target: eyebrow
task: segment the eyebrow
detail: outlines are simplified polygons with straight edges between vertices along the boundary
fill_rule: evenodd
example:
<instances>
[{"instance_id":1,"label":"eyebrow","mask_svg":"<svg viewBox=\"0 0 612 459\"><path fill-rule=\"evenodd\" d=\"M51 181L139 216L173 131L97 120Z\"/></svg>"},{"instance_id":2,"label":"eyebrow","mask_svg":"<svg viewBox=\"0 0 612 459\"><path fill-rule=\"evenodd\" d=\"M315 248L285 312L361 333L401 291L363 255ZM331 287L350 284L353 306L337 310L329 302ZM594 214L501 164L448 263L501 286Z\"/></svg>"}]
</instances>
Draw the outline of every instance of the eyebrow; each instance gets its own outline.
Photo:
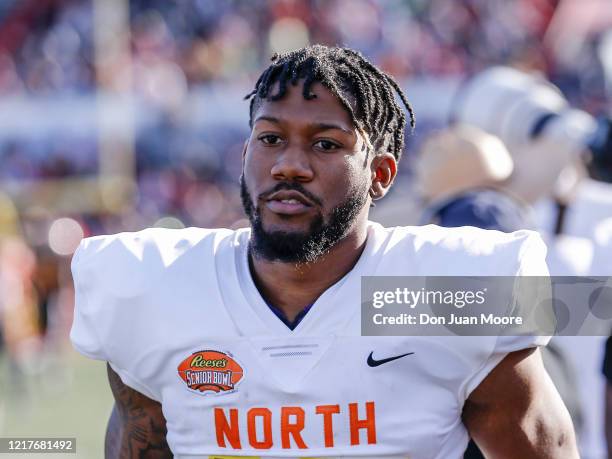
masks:
<instances>
[{"instance_id":1,"label":"eyebrow","mask_svg":"<svg viewBox=\"0 0 612 459\"><path fill-rule=\"evenodd\" d=\"M347 129L339 125L331 123L313 123L309 125L320 130L339 130L347 134L352 135L354 134L353 131ZM262 115L256 118L254 122L255 123L259 121L266 121L271 122L277 124L281 124L281 120L275 117Z\"/></svg>"}]
</instances>

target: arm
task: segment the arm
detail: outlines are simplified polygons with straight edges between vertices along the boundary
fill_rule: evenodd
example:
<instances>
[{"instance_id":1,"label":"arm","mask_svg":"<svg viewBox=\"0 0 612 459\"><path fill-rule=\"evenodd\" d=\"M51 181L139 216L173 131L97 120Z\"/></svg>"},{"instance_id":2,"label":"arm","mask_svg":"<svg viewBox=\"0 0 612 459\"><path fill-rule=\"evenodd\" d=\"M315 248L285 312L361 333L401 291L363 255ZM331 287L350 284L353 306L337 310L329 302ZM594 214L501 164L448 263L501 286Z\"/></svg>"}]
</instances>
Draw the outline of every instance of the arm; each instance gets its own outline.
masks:
<instances>
[{"instance_id":1,"label":"arm","mask_svg":"<svg viewBox=\"0 0 612 459\"><path fill-rule=\"evenodd\" d=\"M541 459L579 459L572 423L568 413L543 365L538 349L526 349L508 354L470 395L464 406L463 421L472 437L476 442L486 457L498 459L510 458Z\"/></svg>"},{"instance_id":2,"label":"arm","mask_svg":"<svg viewBox=\"0 0 612 459\"><path fill-rule=\"evenodd\" d=\"M125 385L111 367L107 365L108 378L115 401L107 429L105 440L105 459L130 459L134 458L151 459L164 459L173 457L166 440L166 422L159 403L154 401Z\"/></svg>"}]
</instances>

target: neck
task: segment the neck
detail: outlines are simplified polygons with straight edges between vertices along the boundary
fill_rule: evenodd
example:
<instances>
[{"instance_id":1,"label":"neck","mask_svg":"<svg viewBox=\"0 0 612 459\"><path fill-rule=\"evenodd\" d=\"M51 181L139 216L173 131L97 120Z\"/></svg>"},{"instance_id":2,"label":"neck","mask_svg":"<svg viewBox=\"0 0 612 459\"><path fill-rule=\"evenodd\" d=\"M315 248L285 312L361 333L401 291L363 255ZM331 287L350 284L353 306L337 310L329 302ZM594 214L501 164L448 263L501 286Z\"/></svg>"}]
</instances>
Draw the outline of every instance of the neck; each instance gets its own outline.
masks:
<instances>
[{"instance_id":1,"label":"neck","mask_svg":"<svg viewBox=\"0 0 612 459\"><path fill-rule=\"evenodd\" d=\"M249 248L249 265L253 279L258 289L265 300L280 309L291 322L305 308L314 303L321 294L345 275L354 267L362 253L367 239L367 226L362 224L340 241L326 254L313 262L307 263L289 263L277 261L270 261L255 256Z\"/></svg>"}]
</instances>

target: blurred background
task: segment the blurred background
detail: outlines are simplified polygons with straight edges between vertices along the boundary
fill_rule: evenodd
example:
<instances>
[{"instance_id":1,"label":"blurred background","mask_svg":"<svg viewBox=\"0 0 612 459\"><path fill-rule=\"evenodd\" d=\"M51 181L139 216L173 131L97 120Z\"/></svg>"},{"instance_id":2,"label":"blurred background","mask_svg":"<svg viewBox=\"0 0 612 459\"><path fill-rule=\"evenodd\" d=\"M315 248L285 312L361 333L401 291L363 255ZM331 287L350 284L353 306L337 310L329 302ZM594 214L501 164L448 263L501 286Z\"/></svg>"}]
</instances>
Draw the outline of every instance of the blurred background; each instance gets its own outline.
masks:
<instances>
[{"instance_id":1,"label":"blurred background","mask_svg":"<svg viewBox=\"0 0 612 459\"><path fill-rule=\"evenodd\" d=\"M354 47L393 76L404 89L417 115L417 130L408 138L398 180L389 196L374 208L372 218L390 226L434 222L456 226L464 223L510 230L520 227L539 229L549 242L553 274L612 275L612 167L608 116L612 114L612 1L603 0L0 0L0 436L78 436L78 457L102 457L103 434L112 403L103 363L87 361L71 349L68 339L73 307L73 289L69 266L72 253L82 237L159 226L244 227L238 189L242 145L249 132L246 96L273 54L316 43ZM565 341L564 370L555 382L569 385L583 458L608 458L604 438L605 379L601 373L605 338L595 337Z\"/></svg>"}]
</instances>

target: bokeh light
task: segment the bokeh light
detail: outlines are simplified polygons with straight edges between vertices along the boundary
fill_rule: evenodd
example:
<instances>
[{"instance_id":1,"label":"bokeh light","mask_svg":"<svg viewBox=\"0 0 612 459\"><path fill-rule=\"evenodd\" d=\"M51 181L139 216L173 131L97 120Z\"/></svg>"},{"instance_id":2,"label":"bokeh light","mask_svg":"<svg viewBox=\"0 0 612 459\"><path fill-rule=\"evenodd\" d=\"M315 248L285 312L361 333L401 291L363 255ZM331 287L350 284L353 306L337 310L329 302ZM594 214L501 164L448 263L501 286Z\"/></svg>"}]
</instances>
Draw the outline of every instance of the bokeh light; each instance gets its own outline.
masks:
<instances>
[{"instance_id":1,"label":"bokeh light","mask_svg":"<svg viewBox=\"0 0 612 459\"><path fill-rule=\"evenodd\" d=\"M185 224L182 221L175 217L169 216L165 216L156 221L153 225L154 227L159 228L176 229L180 229L185 228Z\"/></svg>"},{"instance_id":2,"label":"bokeh light","mask_svg":"<svg viewBox=\"0 0 612 459\"><path fill-rule=\"evenodd\" d=\"M275 22L270 29L269 38L269 45L272 53L283 53L305 46L309 44L309 35L308 30L304 22L297 18L282 18Z\"/></svg>"},{"instance_id":3,"label":"bokeh light","mask_svg":"<svg viewBox=\"0 0 612 459\"><path fill-rule=\"evenodd\" d=\"M54 253L61 256L68 256L74 253L80 242L84 236L84 231L80 224L75 220L71 218L59 218L52 223L49 229L48 238L48 242L49 246Z\"/></svg>"}]
</instances>

